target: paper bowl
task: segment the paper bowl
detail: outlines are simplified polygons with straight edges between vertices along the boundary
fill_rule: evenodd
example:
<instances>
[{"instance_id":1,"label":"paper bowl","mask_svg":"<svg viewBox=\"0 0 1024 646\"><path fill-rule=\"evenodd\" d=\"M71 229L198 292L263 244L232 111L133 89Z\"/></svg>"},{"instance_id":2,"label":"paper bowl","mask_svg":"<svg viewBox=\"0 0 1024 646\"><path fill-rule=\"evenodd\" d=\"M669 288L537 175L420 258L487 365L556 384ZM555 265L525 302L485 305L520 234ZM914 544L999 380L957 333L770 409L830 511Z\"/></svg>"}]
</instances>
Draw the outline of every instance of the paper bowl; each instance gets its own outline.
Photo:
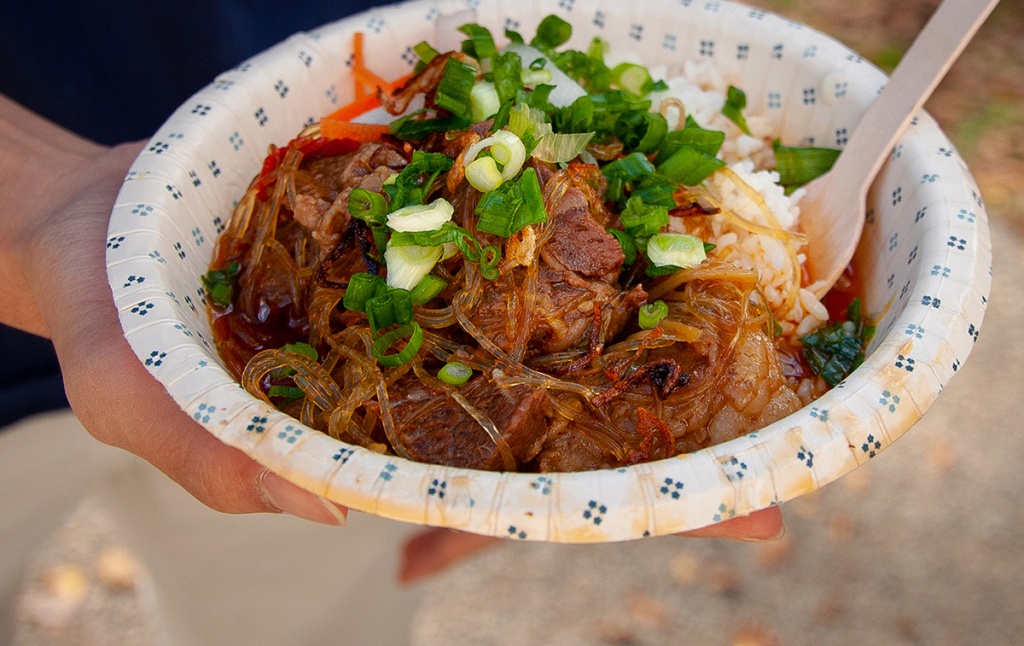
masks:
<instances>
[{"instance_id":1,"label":"paper bowl","mask_svg":"<svg viewBox=\"0 0 1024 646\"><path fill-rule=\"evenodd\" d=\"M918 421L968 356L977 337L990 287L991 245L981 196L962 159L931 118L922 113L890 157L870 194L867 224L857 257L867 311L877 319L878 332L863 366L811 406L754 433L695 453L626 468L576 473L524 474L483 472L410 462L339 442L282 414L243 391L222 366L212 339L201 280L233 205L258 170L269 143L284 144L302 128L352 98L351 45L354 32L363 31L369 66L385 79L409 73L416 59L410 46L433 37L438 16L470 10L499 37L507 27L531 35L541 17L554 12L574 24L573 46L583 48L594 35L638 54L649 64L678 68L683 62L710 58L748 95L748 111L772 118L784 143L841 147L886 77L838 42L807 27L758 9L723 1L580 2L557 0L434 2L427 0L382 8L300 34L224 73L177 110L155 135L128 174L113 211L107 245L109 279L125 335L139 357L189 416L221 439L287 479L332 501L387 518L516 539L567 542L618 541L690 530L775 505L821 487L870 460Z\"/></svg>"}]
</instances>

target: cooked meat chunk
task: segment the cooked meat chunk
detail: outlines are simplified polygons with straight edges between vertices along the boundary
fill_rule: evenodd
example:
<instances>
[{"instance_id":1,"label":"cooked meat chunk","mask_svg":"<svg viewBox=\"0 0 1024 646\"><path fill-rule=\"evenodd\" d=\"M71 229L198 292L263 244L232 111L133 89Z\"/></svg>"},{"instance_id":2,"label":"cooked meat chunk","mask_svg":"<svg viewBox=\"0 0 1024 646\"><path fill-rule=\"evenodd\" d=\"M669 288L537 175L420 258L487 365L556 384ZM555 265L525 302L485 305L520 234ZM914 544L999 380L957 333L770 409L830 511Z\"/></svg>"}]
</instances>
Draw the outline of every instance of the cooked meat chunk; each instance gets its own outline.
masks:
<instances>
[{"instance_id":1,"label":"cooked meat chunk","mask_svg":"<svg viewBox=\"0 0 1024 646\"><path fill-rule=\"evenodd\" d=\"M504 469L502 457L495 443L481 425L462 407L442 391L427 386L416 377L404 377L391 390L394 394L391 400L396 430L413 458L420 461L457 467L490 470ZM543 389L524 386L501 388L486 376L478 376L460 388L460 393L493 422L519 465L528 462L537 455L546 437L549 417L547 394Z\"/></svg>"},{"instance_id":2,"label":"cooked meat chunk","mask_svg":"<svg viewBox=\"0 0 1024 646\"><path fill-rule=\"evenodd\" d=\"M310 162L308 170L310 181L299 182L299 190L293 205L293 214L296 220L310 232L321 248L321 257L337 245L349 221L348 199L353 189L359 187L374 192L379 191L386 180L406 165L406 158L391 145L372 143L363 145L355 152L345 155L314 160Z\"/></svg>"}]
</instances>

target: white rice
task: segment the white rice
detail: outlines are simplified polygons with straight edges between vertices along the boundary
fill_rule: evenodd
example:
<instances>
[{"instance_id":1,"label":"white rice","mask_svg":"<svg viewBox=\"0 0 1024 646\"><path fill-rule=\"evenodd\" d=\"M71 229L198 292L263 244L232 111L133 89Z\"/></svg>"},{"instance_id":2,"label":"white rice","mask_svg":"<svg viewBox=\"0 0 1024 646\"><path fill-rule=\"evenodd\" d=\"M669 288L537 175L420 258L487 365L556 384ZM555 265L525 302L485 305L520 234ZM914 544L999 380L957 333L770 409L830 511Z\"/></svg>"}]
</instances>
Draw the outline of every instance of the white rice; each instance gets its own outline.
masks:
<instances>
[{"instance_id":1,"label":"white rice","mask_svg":"<svg viewBox=\"0 0 1024 646\"><path fill-rule=\"evenodd\" d=\"M775 136L770 119L746 110L744 114L751 134L747 135L721 113L729 84L740 85L725 78L710 61L684 63L681 74L667 80L668 90L652 95L654 110L666 99L678 99L701 127L726 132L726 139L718 155L740 179L758 192L781 227L789 231L799 231L799 200L803 192L798 190L787 196L778 183L778 174L767 169L775 166L771 142ZM774 236L750 232L734 225L721 215L711 216L715 248L709 255L745 269L757 270L759 277L759 285L785 334L799 336L809 333L827 321L828 311L815 296L801 285L794 285L794 277L802 277L806 255L799 249L792 255L784 243ZM763 226L772 226L758 206L734 184L726 173L714 173L704 184L724 208L732 211L744 219ZM651 68L653 78L664 78L665 70ZM787 309L787 300L795 291L798 295ZM801 268L797 271L792 264L794 254ZM636 60L627 54L621 60ZM682 224L675 218L672 222L681 228Z\"/></svg>"}]
</instances>

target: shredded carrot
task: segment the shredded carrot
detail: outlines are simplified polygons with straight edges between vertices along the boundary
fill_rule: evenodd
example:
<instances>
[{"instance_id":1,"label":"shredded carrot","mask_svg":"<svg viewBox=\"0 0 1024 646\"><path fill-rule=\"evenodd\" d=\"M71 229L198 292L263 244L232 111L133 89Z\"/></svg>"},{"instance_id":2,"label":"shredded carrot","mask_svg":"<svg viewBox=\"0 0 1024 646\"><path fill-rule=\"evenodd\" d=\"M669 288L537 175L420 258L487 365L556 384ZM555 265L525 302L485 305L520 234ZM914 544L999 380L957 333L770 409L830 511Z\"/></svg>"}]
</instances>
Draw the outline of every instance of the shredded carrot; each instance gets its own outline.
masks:
<instances>
[{"instance_id":1,"label":"shredded carrot","mask_svg":"<svg viewBox=\"0 0 1024 646\"><path fill-rule=\"evenodd\" d=\"M380 106L380 93L388 94L405 84L411 75L404 76L392 82L386 81L367 68L363 48L364 37L362 32L355 32L353 39L353 56L352 69L354 85L355 99L326 116L321 121L322 136L330 138L341 138L346 137L361 141L379 140L380 135L388 131L386 126L370 126L363 124L351 123L356 118Z\"/></svg>"},{"instance_id":2,"label":"shredded carrot","mask_svg":"<svg viewBox=\"0 0 1024 646\"><path fill-rule=\"evenodd\" d=\"M368 94L339 108L325 117L324 120L350 121L381 105L376 94Z\"/></svg>"},{"instance_id":3,"label":"shredded carrot","mask_svg":"<svg viewBox=\"0 0 1024 646\"><path fill-rule=\"evenodd\" d=\"M330 139L350 139L360 142L378 141L383 135L388 133L390 127L385 124L367 124L331 118L324 118L320 124L320 136Z\"/></svg>"}]
</instances>

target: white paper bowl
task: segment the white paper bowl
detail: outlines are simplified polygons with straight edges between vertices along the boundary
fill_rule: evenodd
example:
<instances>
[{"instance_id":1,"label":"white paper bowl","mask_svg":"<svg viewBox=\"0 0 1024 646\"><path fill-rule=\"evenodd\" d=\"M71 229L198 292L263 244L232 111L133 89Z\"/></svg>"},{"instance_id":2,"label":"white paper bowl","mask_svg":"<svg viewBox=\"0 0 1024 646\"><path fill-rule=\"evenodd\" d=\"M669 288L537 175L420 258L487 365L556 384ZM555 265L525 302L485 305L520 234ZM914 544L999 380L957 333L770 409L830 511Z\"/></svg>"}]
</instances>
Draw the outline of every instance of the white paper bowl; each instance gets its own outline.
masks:
<instances>
[{"instance_id":1,"label":"white paper bowl","mask_svg":"<svg viewBox=\"0 0 1024 646\"><path fill-rule=\"evenodd\" d=\"M303 127L353 98L350 74L352 34L363 31L368 63L384 79L408 74L415 60L410 46L433 35L437 16L469 9L499 37L507 27L531 35L541 17L556 12L574 24L573 46L582 48L596 35L641 55L648 64L678 68L684 61L710 58L748 94L748 112L770 115L784 143L841 146L886 77L832 38L767 12L724 1L661 0L640 2L547 0L437 2L424 0L374 10L292 38L218 77L173 114L136 161L120 192L111 220L107 253L109 278L126 337L142 361L189 415L218 437L296 484L351 508L400 520L517 539L568 542L616 541L690 530L774 505L819 488L869 460L914 425L971 352L984 312L990 287L991 246L983 203L965 164L931 118L922 114L895 150L871 192L867 224L858 255L867 312L878 318L878 331L866 362L849 378L812 405L753 434L699 452L652 463L604 471L542 475L481 472L409 462L347 445L306 427L245 393L223 368L213 344L200 281L232 207L258 169L269 144L285 144Z\"/></svg>"}]
</instances>

